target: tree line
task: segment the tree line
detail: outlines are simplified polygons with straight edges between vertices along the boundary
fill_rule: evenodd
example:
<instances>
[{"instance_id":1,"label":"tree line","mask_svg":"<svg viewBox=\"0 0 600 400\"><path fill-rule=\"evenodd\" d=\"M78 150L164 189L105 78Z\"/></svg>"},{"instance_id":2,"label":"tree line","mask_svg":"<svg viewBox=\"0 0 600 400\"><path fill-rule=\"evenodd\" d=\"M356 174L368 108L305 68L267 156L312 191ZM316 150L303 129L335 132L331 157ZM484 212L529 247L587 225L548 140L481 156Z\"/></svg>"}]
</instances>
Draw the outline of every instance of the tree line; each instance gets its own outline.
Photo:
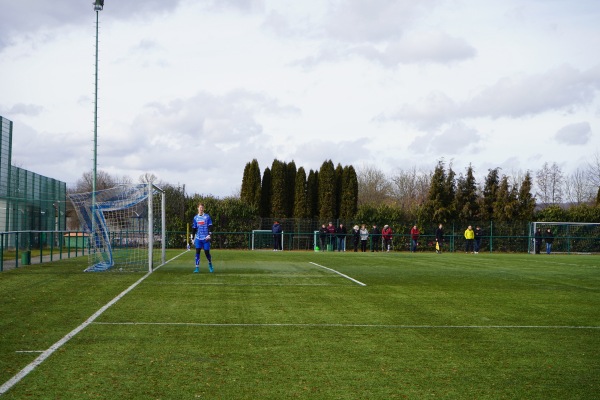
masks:
<instances>
[{"instance_id":1,"label":"tree line","mask_svg":"<svg viewBox=\"0 0 600 400\"><path fill-rule=\"evenodd\" d=\"M556 164L545 163L536 173L525 172L510 176L502 173L500 168L489 169L481 183L477 181L474 169L470 165L463 174L455 172L451 164L439 159L433 171L397 170L390 177L376 167L364 166L357 170L351 165L334 164L331 160L324 161L319 169L306 171L305 167L297 167L294 161L286 162L275 159L262 173L256 158L246 164L243 172L240 195L221 199L210 195L186 193L185 185L160 182L152 173L139 176L139 182L153 182L166 191L167 231L184 231L197 209L197 204L202 200L220 231L247 232L265 225L263 220L282 219L307 220L307 232L325 221L342 221L348 225L356 223L398 224L400 230L415 223L422 226L440 223L487 221L503 222L522 221L555 221L600 222L600 157L596 156L596 160L584 174L580 171L570 176L564 174ZM114 177L100 170L97 176L98 191L134 180L127 177ZM85 173L70 192L91 191L91 173Z\"/></svg>"},{"instance_id":2,"label":"tree line","mask_svg":"<svg viewBox=\"0 0 600 400\"><path fill-rule=\"evenodd\" d=\"M319 170L309 170L308 175L303 166L297 168L293 160L288 163L275 159L270 168L266 167L261 175L259 162L255 159L245 165L242 180L240 198L243 202L255 208L259 216L275 218L294 218L349 219L353 218L357 211L359 191L357 174L353 166L343 166L338 163L336 167L331 160L324 161Z\"/></svg>"}]
</instances>

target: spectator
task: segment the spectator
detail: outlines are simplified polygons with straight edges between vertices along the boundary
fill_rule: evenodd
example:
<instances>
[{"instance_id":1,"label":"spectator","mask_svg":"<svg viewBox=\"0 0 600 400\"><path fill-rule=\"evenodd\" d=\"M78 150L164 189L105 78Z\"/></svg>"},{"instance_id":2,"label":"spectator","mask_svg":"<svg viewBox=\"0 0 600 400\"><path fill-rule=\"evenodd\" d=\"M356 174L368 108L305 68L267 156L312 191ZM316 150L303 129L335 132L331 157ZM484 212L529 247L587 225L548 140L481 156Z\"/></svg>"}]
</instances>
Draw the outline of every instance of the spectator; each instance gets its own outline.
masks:
<instances>
[{"instance_id":1,"label":"spectator","mask_svg":"<svg viewBox=\"0 0 600 400\"><path fill-rule=\"evenodd\" d=\"M353 240L353 248L354 252L357 252L358 251L358 247L360 240L360 235L359 226L357 225L356 224L353 228L352 234Z\"/></svg>"},{"instance_id":2,"label":"spectator","mask_svg":"<svg viewBox=\"0 0 600 400\"><path fill-rule=\"evenodd\" d=\"M376 224L373 224L373 226L370 233L371 235L371 252L376 251L374 252L378 252L380 246L381 234Z\"/></svg>"},{"instance_id":3,"label":"spectator","mask_svg":"<svg viewBox=\"0 0 600 400\"><path fill-rule=\"evenodd\" d=\"M320 247L321 251L325 251L326 249L326 244L328 231L326 225L324 224L322 224L322 226L319 230L319 235Z\"/></svg>"},{"instance_id":4,"label":"spectator","mask_svg":"<svg viewBox=\"0 0 600 400\"><path fill-rule=\"evenodd\" d=\"M411 240L410 252L416 252L417 247L418 245L418 241L420 233L419 229L418 229L417 225L415 225L411 228L410 232Z\"/></svg>"},{"instance_id":5,"label":"spectator","mask_svg":"<svg viewBox=\"0 0 600 400\"><path fill-rule=\"evenodd\" d=\"M535 254L539 254L541 253L541 249L543 237L541 230L542 229L538 227L535 232L534 235L534 250Z\"/></svg>"},{"instance_id":6,"label":"spectator","mask_svg":"<svg viewBox=\"0 0 600 400\"><path fill-rule=\"evenodd\" d=\"M443 234L444 236L443 229L443 224L442 226L441 222L436 230L435 236L436 244L436 253L441 254L443 239Z\"/></svg>"},{"instance_id":7,"label":"spectator","mask_svg":"<svg viewBox=\"0 0 600 400\"><path fill-rule=\"evenodd\" d=\"M282 249L281 246L281 242L282 230L281 226L277 220L273 224L272 228L273 240L273 251L278 251Z\"/></svg>"},{"instance_id":8,"label":"spectator","mask_svg":"<svg viewBox=\"0 0 600 400\"><path fill-rule=\"evenodd\" d=\"M390 251L392 246L392 242L393 232L389 225L385 225L381 233L382 235L383 240L384 244L384 250L385 248L388 253Z\"/></svg>"},{"instance_id":9,"label":"spectator","mask_svg":"<svg viewBox=\"0 0 600 400\"><path fill-rule=\"evenodd\" d=\"M337 251L345 251L345 243L346 239L347 231L346 227L342 224L341 223L337 229L336 228L337 244Z\"/></svg>"},{"instance_id":10,"label":"spectator","mask_svg":"<svg viewBox=\"0 0 600 400\"><path fill-rule=\"evenodd\" d=\"M553 234L551 229L549 228L548 228L544 236L544 237L546 244L546 254L551 254L552 246L554 239L554 234Z\"/></svg>"},{"instance_id":11,"label":"spectator","mask_svg":"<svg viewBox=\"0 0 600 400\"><path fill-rule=\"evenodd\" d=\"M470 224L464 234L465 240L465 251L466 253L473 252L473 244L475 235L471 225Z\"/></svg>"},{"instance_id":12,"label":"spectator","mask_svg":"<svg viewBox=\"0 0 600 400\"><path fill-rule=\"evenodd\" d=\"M475 239L474 246L474 253L477 254L479 253L479 249L480 249L483 232L479 226L476 226L476 228L474 232Z\"/></svg>"},{"instance_id":13,"label":"spectator","mask_svg":"<svg viewBox=\"0 0 600 400\"><path fill-rule=\"evenodd\" d=\"M360 231L361 250L362 252L366 252L369 235L369 232L366 227L365 224L362 224Z\"/></svg>"},{"instance_id":14,"label":"spectator","mask_svg":"<svg viewBox=\"0 0 600 400\"><path fill-rule=\"evenodd\" d=\"M327 227L328 237L327 236L328 242L328 251L330 247L332 251L333 249L334 251L333 245L334 247L335 239L335 232L336 230L332 223L333 222L329 222Z\"/></svg>"}]
</instances>

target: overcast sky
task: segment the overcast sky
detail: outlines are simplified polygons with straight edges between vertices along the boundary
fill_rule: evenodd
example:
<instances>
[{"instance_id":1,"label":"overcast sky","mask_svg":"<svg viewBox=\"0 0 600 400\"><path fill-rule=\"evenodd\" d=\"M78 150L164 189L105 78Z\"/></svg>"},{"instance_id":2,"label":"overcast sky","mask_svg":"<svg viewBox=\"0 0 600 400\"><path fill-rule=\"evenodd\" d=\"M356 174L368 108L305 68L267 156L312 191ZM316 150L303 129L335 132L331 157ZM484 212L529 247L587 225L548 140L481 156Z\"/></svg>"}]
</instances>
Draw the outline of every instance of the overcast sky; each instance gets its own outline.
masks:
<instances>
[{"instance_id":1,"label":"overcast sky","mask_svg":"<svg viewBox=\"0 0 600 400\"><path fill-rule=\"evenodd\" d=\"M130 0L106 0L100 19L98 169L137 180L143 173L152 173L165 183L185 184L187 193L211 194L222 197L238 193L245 164L257 158L262 172L275 158L317 171L325 160L356 167L373 166L390 175L398 168L431 170L442 157L460 174L470 163L478 176L485 176L489 168L501 167L504 174L540 169L545 162L558 163L566 174L585 166L600 149L600 5L597 0L506 0L502 1L456 0ZM91 0L0 0L0 115L13 121L13 165L72 184L93 167L94 68L96 15Z\"/></svg>"}]
</instances>

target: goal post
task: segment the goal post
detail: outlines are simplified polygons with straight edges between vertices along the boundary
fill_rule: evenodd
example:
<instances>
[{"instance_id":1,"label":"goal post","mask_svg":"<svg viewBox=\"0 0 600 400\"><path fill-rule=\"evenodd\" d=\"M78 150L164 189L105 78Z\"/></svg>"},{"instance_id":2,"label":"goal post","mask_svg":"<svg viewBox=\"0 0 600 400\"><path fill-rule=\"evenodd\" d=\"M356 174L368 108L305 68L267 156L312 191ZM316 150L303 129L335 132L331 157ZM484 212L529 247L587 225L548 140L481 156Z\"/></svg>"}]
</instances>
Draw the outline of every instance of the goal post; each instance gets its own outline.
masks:
<instances>
[{"instance_id":1,"label":"goal post","mask_svg":"<svg viewBox=\"0 0 600 400\"><path fill-rule=\"evenodd\" d=\"M164 263L166 255L166 237L165 192L151 183L146 184L124 185L94 192L69 194L69 198L72 202L77 213L81 227L88 239L88 268L84 271L138 271L147 270L152 273L154 267Z\"/></svg>"},{"instance_id":2,"label":"goal post","mask_svg":"<svg viewBox=\"0 0 600 400\"><path fill-rule=\"evenodd\" d=\"M272 230L252 230L251 241L251 250L274 250L274 241L273 234ZM284 240L285 242L285 235L282 230L281 235L281 251L285 248Z\"/></svg>"},{"instance_id":3,"label":"goal post","mask_svg":"<svg viewBox=\"0 0 600 400\"><path fill-rule=\"evenodd\" d=\"M534 247L535 233L539 227L542 235L542 242L545 243L544 237L549 227L552 231L554 238L552 246L552 253L573 254L587 254L600 253L600 223L566 222L547 222L538 221L530 223L529 239L529 252L534 253ZM542 252L546 245L542 244Z\"/></svg>"}]
</instances>

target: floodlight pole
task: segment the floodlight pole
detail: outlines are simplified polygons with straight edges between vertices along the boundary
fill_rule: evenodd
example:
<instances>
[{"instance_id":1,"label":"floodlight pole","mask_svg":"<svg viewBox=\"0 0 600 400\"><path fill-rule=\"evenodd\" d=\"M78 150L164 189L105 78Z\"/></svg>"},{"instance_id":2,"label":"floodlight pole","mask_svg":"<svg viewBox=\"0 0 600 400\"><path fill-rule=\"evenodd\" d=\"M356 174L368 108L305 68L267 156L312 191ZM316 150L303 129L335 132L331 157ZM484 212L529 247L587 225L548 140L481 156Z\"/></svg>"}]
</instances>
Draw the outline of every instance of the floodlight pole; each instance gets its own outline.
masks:
<instances>
[{"instance_id":1,"label":"floodlight pole","mask_svg":"<svg viewBox=\"0 0 600 400\"><path fill-rule=\"evenodd\" d=\"M94 138L93 161L92 193L92 228L94 227L95 221L96 197L97 175L97 133L98 111L98 48L99 42L98 38L99 34L99 13L103 8L104 4L104 0L95 0L94 7L96 14L95 57L95 88L94 111Z\"/></svg>"}]
</instances>

